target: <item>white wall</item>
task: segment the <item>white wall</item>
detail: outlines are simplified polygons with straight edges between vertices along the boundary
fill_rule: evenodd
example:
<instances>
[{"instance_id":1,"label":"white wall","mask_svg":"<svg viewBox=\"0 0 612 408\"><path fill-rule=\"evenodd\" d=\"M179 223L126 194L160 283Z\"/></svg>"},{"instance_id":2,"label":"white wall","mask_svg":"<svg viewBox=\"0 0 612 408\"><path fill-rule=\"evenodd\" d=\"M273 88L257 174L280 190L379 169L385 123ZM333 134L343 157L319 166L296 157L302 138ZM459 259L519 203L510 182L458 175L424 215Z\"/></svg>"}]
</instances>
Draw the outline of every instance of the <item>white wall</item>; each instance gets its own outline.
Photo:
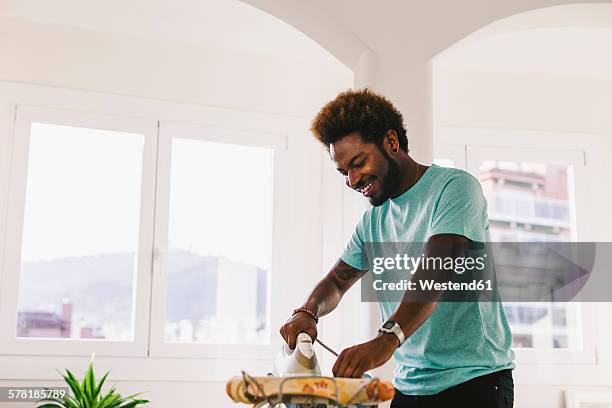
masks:
<instances>
[{"instance_id":1,"label":"white wall","mask_svg":"<svg viewBox=\"0 0 612 408\"><path fill-rule=\"evenodd\" d=\"M242 0L272 14L297 27L355 70L356 84L360 86L368 85L389 96L404 114L409 130L411 149L417 159L426 162L430 161L432 152L431 91L430 62L435 56L474 33L482 32L486 35L501 29L508 31L543 26L573 26L578 25L609 26L612 8L608 1L566 0L527 0L500 2L484 0L428 2L391 1L378 3L375 7L368 1L352 1L349 8L345 1L314 0L307 2L299 0Z\"/></svg>"},{"instance_id":2,"label":"white wall","mask_svg":"<svg viewBox=\"0 0 612 408\"><path fill-rule=\"evenodd\" d=\"M573 135L590 134L600 137L601 145L587 160L597 160L599 168L591 182L593 189L599 195L591 205L596 218L588 226L600 241L612 240L612 220L605 209L612 207L612 183L608 176L608 163L612 156L612 117L609 110L612 105L612 79L571 77L479 71L436 70L434 74L434 122L436 126L467 128L483 128L559 132L560 137L569 138ZM612 305L608 303L597 304L598 313L588 318L595 320L595 329L588 334L596 337L598 358L597 365L577 365L562 361L552 364L534 362L530 364L518 364L514 373L516 388L516 407L564 407L563 391L612 391L612 331L609 324L612 313Z\"/></svg>"},{"instance_id":3,"label":"white wall","mask_svg":"<svg viewBox=\"0 0 612 408\"><path fill-rule=\"evenodd\" d=\"M322 153L309 134L308 123L322 104L353 84L352 71L322 52L321 59L288 57L271 53L230 50L72 28L54 24L29 22L0 16L0 81L44 85L39 103L48 107L56 86L62 102L80 93L62 89L71 89L99 92L100 98L96 101L96 93L82 92L88 102L81 109L115 112L113 95L129 96L127 104L142 117L149 117L169 100L174 111L184 109L194 116L201 105L222 107L231 110L262 112L278 115L279 120L302 124L295 137L302 137L294 147L291 171L292 191L302 190L292 204L295 229L306 233L309 240L320 245L323 225L312 220L321 220L322 187L329 194L338 196L343 186L341 178L334 184L320 187ZM145 390L152 407L189 406L199 400L205 406L235 406L224 394L225 374L208 376L208 365L214 372L239 374L241 367L262 374L271 369L271 361L265 360L245 362L231 361L225 364L209 360L97 357L97 369L101 372L111 370L111 384L115 383L122 395ZM89 357L39 357L7 356L0 350L4 373L0 379L0 386L30 385L52 385L59 376L54 369L70 368L80 375ZM0 192L4 195L7 177L12 108L2 103L0 115ZM310 288L302 283L316 280L329 266L329 260L311 259L303 253L304 248L293 248L292 253L304 265L316 266L316 270L294 270L303 298ZM330 235L325 241L331 248L341 248L342 224L332 217L326 228ZM310 206L311 213L300 215L300 206ZM0 403L2 407L23 406ZM0 196L0 212L5 199ZM12 371L6 375L7 367L12 367ZM31 95L39 94L33 87Z\"/></svg>"},{"instance_id":4,"label":"white wall","mask_svg":"<svg viewBox=\"0 0 612 408\"><path fill-rule=\"evenodd\" d=\"M602 134L612 138L612 118L609 113L609 105L612 98L612 78L569 77L549 75L532 75L485 71L445 71L435 70L434 118L436 126L473 126L477 124L484 127L517 129L552 130L571 132L590 132Z\"/></svg>"},{"instance_id":5,"label":"white wall","mask_svg":"<svg viewBox=\"0 0 612 408\"><path fill-rule=\"evenodd\" d=\"M341 89L352 86L352 73L347 67L324 56L316 60L305 60L268 53L259 53L198 46L189 44L93 31L46 23L36 23L4 17L0 17L0 79L5 80L160 99L306 117L312 117L322 103L331 98Z\"/></svg>"}]
</instances>

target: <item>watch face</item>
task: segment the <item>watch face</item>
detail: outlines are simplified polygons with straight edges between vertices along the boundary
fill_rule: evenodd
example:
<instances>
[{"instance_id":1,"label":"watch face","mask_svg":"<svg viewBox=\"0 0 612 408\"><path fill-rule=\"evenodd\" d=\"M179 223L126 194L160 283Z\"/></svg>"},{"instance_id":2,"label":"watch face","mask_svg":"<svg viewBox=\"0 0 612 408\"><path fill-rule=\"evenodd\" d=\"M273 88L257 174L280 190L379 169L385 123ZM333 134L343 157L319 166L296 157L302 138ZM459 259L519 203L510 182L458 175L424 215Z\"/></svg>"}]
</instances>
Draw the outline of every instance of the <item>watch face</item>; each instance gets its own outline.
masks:
<instances>
[{"instance_id":1,"label":"watch face","mask_svg":"<svg viewBox=\"0 0 612 408\"><path fill-rule=\"evenodd\" d=\"M386 329L390 329L394 327L395 323L396 322L391 321L387 321L382 327Z\"/></svg>"}]
</instances>

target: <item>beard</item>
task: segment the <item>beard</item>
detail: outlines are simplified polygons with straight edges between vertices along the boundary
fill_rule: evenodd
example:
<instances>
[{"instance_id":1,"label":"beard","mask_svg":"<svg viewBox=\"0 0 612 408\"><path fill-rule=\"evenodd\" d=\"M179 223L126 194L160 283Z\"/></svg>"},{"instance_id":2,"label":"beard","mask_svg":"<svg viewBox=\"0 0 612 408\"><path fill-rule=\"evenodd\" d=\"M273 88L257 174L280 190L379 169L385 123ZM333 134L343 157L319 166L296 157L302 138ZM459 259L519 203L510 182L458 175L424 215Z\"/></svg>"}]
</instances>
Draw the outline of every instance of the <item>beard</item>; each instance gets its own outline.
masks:
<instances>
[{"instance_id":1,"label":"beard","mask_svg":"<svg viewBox=\"0 0 612 408\"><path fill-rule=\"evenodd\" d=\"M369 201L372 206L380 206L390 198L391 192L395 190L399 183L400 176L400 171L399 166L387 153L383 148L380 148L381 153L382 153L386 160L388 165L388 170L384 177L380 181L381 191L379 195L375 197L371 197Z\"/></svg>"}]
</instances>

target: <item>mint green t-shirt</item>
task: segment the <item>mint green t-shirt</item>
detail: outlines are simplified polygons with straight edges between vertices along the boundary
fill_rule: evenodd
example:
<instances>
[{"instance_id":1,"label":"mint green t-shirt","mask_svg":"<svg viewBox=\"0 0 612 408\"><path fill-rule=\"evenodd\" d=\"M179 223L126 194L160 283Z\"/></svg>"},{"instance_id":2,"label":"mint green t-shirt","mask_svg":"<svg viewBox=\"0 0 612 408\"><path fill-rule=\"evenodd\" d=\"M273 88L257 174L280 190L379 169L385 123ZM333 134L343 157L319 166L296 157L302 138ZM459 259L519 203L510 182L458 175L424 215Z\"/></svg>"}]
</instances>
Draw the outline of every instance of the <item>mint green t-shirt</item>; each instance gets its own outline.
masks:
<instances>
[{"instance_id":1,"label":"mint green t-shirt","mask_svg":"<svg viewBox=\"0 0 612 408\"><path fill-rule=\"evenodd\" d=\"M504 369L514 368L510 329L501 302L439 302L430 317L393 353L397 364L393 383L396 388L406 395L432 395L476 377ZM480 184L473 176L462 170L431 165L414 186L403 194L365 212L340 259L357 269L368 269L362 265L362 254L365 242L427 242L431 236L441 234L457 234L478 242L487 242L489 237L487 206ZM398 308L399 302L380 302L381 317L384 322Z\"/></svg>"}]
</instances>

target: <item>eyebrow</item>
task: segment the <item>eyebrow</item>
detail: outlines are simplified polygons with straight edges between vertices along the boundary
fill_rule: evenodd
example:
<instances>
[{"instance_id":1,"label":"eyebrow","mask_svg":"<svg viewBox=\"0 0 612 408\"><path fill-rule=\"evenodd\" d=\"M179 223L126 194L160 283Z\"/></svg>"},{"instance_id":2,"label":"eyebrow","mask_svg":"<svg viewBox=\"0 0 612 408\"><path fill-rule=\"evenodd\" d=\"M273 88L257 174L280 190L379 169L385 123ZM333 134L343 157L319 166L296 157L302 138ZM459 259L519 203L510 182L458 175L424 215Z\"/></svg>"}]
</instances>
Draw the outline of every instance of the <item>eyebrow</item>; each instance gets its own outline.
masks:
<instances>
[{"instance_id":1,"label":"eyebrow","mask_svg":"<svg viewBox=\"0 0 612 408\"><path fill-rule=\"evenodd\" d=\"M348 167L352 167L354 161L358 159L358 158L366 153L363 152L361 152L352 157L349 162ZM344 169L340 168L337 168L338 171L342 171Z\"/></svg>"}]
</instances>

